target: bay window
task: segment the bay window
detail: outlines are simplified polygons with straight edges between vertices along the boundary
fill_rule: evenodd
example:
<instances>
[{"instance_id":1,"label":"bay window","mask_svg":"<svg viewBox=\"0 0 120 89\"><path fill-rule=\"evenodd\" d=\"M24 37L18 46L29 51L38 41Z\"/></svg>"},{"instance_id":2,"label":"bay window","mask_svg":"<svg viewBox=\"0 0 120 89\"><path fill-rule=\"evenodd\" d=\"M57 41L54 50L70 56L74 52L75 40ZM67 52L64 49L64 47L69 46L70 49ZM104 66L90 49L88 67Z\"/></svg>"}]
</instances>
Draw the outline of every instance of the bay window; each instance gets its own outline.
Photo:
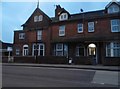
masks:
<instances>
[{"instance_id":1,"label":"bay window","mask_svg":"<svg viewBox=\"0 0 120 89\"><path fill-rule=\"evenodd\" d=\"M34 55L40 56L44 56L45 54L45 47L43 43L39 43L35 44L34 42L32 49L32 56L36 56Z\"/></svg>"},{"instance_id":2,"label":"bay window","mask_svg":"<svg viewBox=\"0 0 120 89\"><path fill-rule=\"evenodd\" d=\"M106 56L109 57L120 57L120 42L110 42L106 44Z\"/></svg>"},{"instance_id":3,"label":"bay window","mask_svg":"<svg viewBox=\"0 0 120 89\"><path fill-rule=\"evenodd\" d=\"M67 56L68 54L68 46L66 44L58 43L59 44L55 44L54 47L54 55L57 56Z\"/></svg>"}]
</instances>

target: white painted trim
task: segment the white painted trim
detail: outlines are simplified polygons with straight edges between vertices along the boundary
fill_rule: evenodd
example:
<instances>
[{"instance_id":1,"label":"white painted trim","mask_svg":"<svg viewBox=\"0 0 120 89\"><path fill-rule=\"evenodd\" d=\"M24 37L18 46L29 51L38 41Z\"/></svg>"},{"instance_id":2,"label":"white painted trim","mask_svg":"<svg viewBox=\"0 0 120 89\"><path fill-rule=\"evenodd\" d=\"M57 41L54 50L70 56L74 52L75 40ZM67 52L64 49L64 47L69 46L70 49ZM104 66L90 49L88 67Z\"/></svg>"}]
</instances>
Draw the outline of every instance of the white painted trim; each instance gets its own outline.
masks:
<instances>
[{"instance_id":1,"label":"white painted trim","mask_svg":"<svg viewBox=\"0 0 120 89\"><path fill-rule=\"evenodd\" d=\"M59 17L60 22L61 21L69 19L68 18L68 13L62 13ZM66 17L65 18L65 16L66 16Z\"/></svg>"},{"instance_id":2,"label":"white painted trim","mask_svg":"<svg viewBox=\"0 0 120 89\"><path fill-rule=\"evenodd\" d=\"M45 56L45 45L43 43L39 43L35 44L35 42L32 47L32 56L35 56L34 53L35 50L39 51L38 52L37 56ZM34 47L35 45L39 46L38 49L35 49ZM43 50L43 55L40 55L40 51ZM40 46L43 46L43 49L40 49Z\"/></svg>"},{"instance_id":3,"label":"white painted trim","mask_svg":"<svg viewBox=\"0 0 120 89\"><path fill-rule=\"evenodd\" d=\"M88 32L92 32L96 31L95 30L94 22L88 22ZM92 26L93 30L91 31L90 29L89 31L89 26L91 28ZM91 24L92 24L92 25L91 26Z\"/></svg>"},{"instance_id":4,"label":"white painted trim","mask_svg":"<svg viewBox=\"0 0 120 89\"><path fill-rule=\"evenodd\" d=\"M77 32L79 33L83 33L83 27L83 23L80 23L77 25L82 24L82 27L77 26ZM79 27L80 29L81 27L82 31L79 31Z\"/></svg>"},{"instance_id":5,"label":"white painted trim","mask_svg":"<svg viewBox=\"0 0 120 89\"><path fill-rule=\"evenodd\" d=\"M59 36L65 36L65 25L61 25L63 26L59 26ZM63 32L62 34L60 33Z\"/></svg>"}]
</instances>

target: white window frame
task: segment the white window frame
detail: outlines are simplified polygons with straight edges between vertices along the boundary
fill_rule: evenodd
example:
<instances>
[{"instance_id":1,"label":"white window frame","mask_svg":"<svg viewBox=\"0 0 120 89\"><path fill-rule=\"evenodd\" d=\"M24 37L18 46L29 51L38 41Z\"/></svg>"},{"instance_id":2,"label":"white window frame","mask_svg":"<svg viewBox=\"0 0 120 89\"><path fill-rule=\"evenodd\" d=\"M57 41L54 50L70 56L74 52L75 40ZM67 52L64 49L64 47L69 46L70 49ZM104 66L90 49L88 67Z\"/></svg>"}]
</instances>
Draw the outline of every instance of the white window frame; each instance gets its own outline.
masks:
<instances>
[{"instance_id":1,"label":"white window frame","mask_svg":"<svg viewBox=\"0 0 120 89\"><path fill-rule=\"evenodd\" d=\"M19 33L19 39L25 39L25 33Z\"/></svg>"},{"instance_id":2,"label":"white window frame","mask_svg":"<svg viewBox=\"0 0 120 89\"><path fill-rule=\"evenodd\" d=\"M114 5L112 5L108 8L108 12L109 14L116 13L120 11L120 9L118 5L112 4Z\"/></svg>"},{"instance_id":3,"label":"white window frame","mask_svg":"<svg viewBox=\"0 0 120 89\"><path fill-rule=\"evenodd\" d=\"M58 43L54 45L54 50L53 51L54 51L54 54L55 56L65 56L68 57L68 45L67 44L63 44L63 43ZM61 46L61 47L60 46ZM60 47L60 48L59 47ZM61 54L60 54L61 53Z\"/></svg>"},{"instance_id":4,"label":"white window frame","mask_svg":"<svg viewBox=\"0 0 120 89\"><path fill-rule=\"evenodd\" d=\"M29 54L29 46L27 45L23 45L23 56L28 56Z\"/></svg>"},{"instance_id":5,"label":"white window frame","mask_svg":"<svg viewBox=\"0 0 120 89\"><path fill-rule=\"evenodd\" d=\"M94 22L88 22L88 32L94 32Z\"/></svg>"},{"instance_id":6,"label":"white window frame","mask_svg":"<svg viewBox=\"0 0 120 89\"><path fill-rule=\"evenodd\" d=\"M83 24L81 23L79 23L77 27L78 33L82 33L83 31Z\"/></svg>"},{"instance_id":7,"label":"white window frame","mask_svg":"<svg viewBox=\"0 0 120 89\"><path fill-rule=\"evenodd\" d=\"M41 15L39 15L38 18L39 18L38 21L42 21L43 20L43 16Z\"/></svg>"},{"instance_id":8,"label":"white window frame","mask_svg":"<svg viewBox=\"0 0 120 89\"><path fill-rule=\"evenodd\" d=\"M111 32L120 32L120 19L112 19L111 22ZM112 29L115 28L119 28L115 30ZM115 23L117 24L112 24Z\"/></svg>"},{"instance_id":9,"label":"white window frame","mask_svg":"<svg viewBox=\"0 0 120 89\"><path fill-rule=\"evenodd\" d=\"M42 40L42 30L38 30L37 33L37 40Z\"/></svg>"},{"instance_id":10,"label":"white window frame","mask_svg":"<svg viewBox=\"0 0 120 89\"><path fill-rule=\"evenodd\" d=\"M59 36L65 36L65 25L61 25L63 26L59 26Z\"/></svg>"},{"instance_id":11,"label":"white window frame","mask_svg":"<svg viewBox=\"0 0 120 89\"><path fill-rule=\"evenodd\" d=\"M37 43L36 45L34 42L33 47L32 47L32 56L35 56L35 51L37 51L37 54L36 54L37 56L45 56L45 45L43 43ZM43 55L40 55L40 52L41 50L43 51ZM43 49L41 49L41 46L43 46ZM37 47L36 46L37 46ZM35 48L36 47L36 48Z\"/></svg>"},{"instance_id":12,"label":"white window frame","mask_svg":"<svg viewBox=\"0 0 120 89\"><path fill-rule=\"evenodd\" d=\"M57 44L56 45L56 56L63 56L63 49L63 44L59 44L61 43ZM60 52L62 53L62 54L57 53ZM62 46L61 47L61 48L58 47Z\"/></svg>"},{"instance_id":13,"label":"white window frame","mask_svg":"<svg viewBox=\"0 0 120 89\"><path fill-rule=\"evenodd\" d=\"M34 22L37 22L38 20L38 16L34 16Z\"/></svg>"},{"instance_id":14,"label":"white window frame","mask_svg":"<svg viewBox=\"0 0 120 89\"><path fill-rule=\"evenodd\" d=\"M43 20L43 16L41 15L37 16L34 16L34 22L39 22Z\"/></svg>"},{"instance_id":15,"label":"white window frame","mask_svg":"<svg viewBox=\"0 0 120 89\"><path fill-rule=\"evenodd\" d=\"M16 54L17 56L20 55L20 49L18 48L16 48Z\"/></svg>"},{"instance_id":16,"label":"white window frame","mask_svg":"<svg viewBox=\"0 0 120 89\"><path fill-rule=\"evenodd\" d=\"M61 21L69 19L68 18L68 14L66 13L62 13L59 17L60 22Z\"/></svg>"},{"instance_id":17,"label":"white window frame","mask_svg":"<svg viewBox=\"0 0 120 89\"><path fill-rule=\"evenodd\" d=\"M106 57L120 57L120 42L110 42L106 44ZM115 55L115 52L117 52L119 55ZM117 50L117 51L114 51ZM118 44L118 45L117 45ZM119 51L118 51L119 50ZM119 52L119 53L118 52ZM108 53L109 53L109 54Z\"/></svg>"},{"instance_id":18,"label":"white window frame","mask_svg":"<svg viewBox=\"0 0 120 89\"><path fill-rule=\"evenodd\" d=\"M45 49L44 44L39 44L39 47L38 56L44 56L44 53ZM40 55L40 52L43 51L43 55ZM41 45L43 48L41 50Z\"/></svg>"}]
</instances>

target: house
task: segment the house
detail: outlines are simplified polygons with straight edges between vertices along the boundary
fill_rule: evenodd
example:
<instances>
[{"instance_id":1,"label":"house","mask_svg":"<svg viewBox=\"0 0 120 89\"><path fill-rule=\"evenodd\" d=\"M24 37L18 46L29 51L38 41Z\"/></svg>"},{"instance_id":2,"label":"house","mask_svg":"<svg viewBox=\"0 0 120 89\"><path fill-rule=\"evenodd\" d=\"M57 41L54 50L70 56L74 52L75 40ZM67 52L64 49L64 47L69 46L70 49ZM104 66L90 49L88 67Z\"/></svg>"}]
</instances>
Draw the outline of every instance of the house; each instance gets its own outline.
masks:
<instances>
[{"instance_id":1,"label":"house","mask_svg":"<svg viewBox=\"0 0 120 89\"><path fill-rule=\"evenodd\" d=\"M13 48L13 44L11 43L7 43L0 41L0 47L1 45L0 50L0 57L2 57L2 62L8 62L9 57L12 57L13 52L12 54L13 50L12 52Z\"/></svg>"},{"instance_id":2,"label":"house","mask_svg":"<svg viewBox=\"0 0 120 89\"><path fill-rule=\"evenodd\" d=\"M73 63L76 64L94 64L113 65L117 65L120 63L119 58L120 60L120 2L116 1L113 1L104 7L106 8L102 10L93 11L89 12L84 12L73 14L71 14L66 10L59 5L56 5L55 13L55 17L50 17L45 14L41 9L40 10L38 4L37 7L33 13L29 18L22 26L23 26L23 30L15 31L14 32L14 54L13 52L15 62L28 62L49 63L68 63L68 59L72 59Z\"/></svg>"}]
</instances>

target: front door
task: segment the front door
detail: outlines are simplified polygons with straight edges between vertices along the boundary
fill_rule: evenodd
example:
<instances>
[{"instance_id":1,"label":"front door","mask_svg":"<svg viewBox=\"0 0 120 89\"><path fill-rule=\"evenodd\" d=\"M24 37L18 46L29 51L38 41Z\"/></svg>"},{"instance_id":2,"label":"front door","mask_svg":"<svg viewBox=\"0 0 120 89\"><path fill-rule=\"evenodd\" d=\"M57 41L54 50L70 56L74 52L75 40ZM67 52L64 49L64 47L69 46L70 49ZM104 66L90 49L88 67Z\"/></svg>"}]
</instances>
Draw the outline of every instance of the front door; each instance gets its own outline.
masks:
<instances>
[{"instance_id":1,"label":"front door","mask_svg":"<svg viewBox=\"0 0 120 89\"><path fill-rule=\"evenodd\" d=\"M88 47L88 56L93 56L92 64L97 64L98 63L97 58L97 56L96 53L97 55L96 51L97 53L96 49L97 51L96 46L95 44L89 44Z\"/></svg>"}]
</instances>

